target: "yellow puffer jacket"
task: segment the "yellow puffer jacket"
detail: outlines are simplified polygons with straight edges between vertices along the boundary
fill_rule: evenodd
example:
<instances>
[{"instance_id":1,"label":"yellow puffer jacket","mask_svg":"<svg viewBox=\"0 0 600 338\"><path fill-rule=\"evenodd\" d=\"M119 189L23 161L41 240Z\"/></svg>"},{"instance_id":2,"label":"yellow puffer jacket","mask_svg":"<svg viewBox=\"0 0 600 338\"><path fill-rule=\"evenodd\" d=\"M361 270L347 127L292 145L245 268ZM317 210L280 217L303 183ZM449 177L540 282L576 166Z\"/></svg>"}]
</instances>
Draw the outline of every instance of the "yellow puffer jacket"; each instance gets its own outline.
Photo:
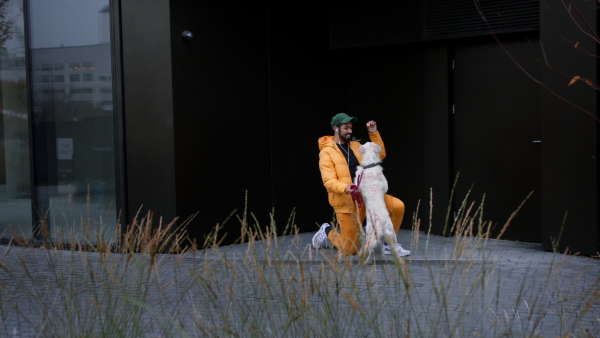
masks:
<instances>
[{"instance_id":1,"label":"yellow puffer jacket","mask_svg":"<svg viewBox=\"0 0 600 338\"><path fill-rule=\"evenodd\" d=\"M346 157L334 142L334 136L324 136L318 139L319 151L319 167L323 183L328 193L329 204L335 209L336 213L351 213L353 205L351 195L346 192L346 187L353 183ZM378 131L369 134L371 142L376 143L381 146L380 158L383 160L386 156L385 147ZM355 141L351 141L350 146L358 160L360 165L363 156L358 151L360 143Z\"/></svg>"}]
</instances>

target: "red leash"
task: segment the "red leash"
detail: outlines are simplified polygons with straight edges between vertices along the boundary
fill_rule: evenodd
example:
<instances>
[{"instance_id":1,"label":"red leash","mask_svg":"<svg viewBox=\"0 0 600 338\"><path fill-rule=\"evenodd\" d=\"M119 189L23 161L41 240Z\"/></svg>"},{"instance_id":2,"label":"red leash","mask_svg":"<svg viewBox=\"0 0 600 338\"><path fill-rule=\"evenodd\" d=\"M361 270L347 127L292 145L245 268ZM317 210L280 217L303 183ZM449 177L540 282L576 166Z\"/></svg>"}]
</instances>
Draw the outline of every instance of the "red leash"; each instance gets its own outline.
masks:
<instances>
[{"instance_id":1,"label":"red leash","mask_svg":"<svg viewBox=\"0 0 600 338\"><path fill-rule=\"evenodd\" d=\"M353 200L356 205L357 203L358 208L361 208L363 205L363 200L362 195L361 195L358 190L359 190L363 172L358 176L357 183L357 184L352 187L351 188L351 195Z\"/></svg>"}]
</instances>

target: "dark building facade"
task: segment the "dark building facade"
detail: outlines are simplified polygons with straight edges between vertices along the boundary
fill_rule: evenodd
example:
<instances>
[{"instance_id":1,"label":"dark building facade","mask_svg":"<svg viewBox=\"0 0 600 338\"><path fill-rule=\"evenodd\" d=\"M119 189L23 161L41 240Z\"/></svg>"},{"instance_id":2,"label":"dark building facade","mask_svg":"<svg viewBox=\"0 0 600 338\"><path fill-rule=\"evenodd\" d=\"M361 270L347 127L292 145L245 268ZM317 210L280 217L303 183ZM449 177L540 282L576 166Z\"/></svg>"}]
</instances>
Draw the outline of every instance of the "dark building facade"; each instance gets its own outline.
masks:
<instances>
[{"instance_id":1,"label":"dark building facade","mask_svg":"<svg viewBox=\"0 0 600 338\"><path fill-rule=\"evenodd\" d=\"M21 14L25 30L19 51L5 51L2 57L3 106L4 154L6 191L0 198L0 227L21 225L24 233L36 237L35 225L47 218L54 236L69 232L68 217L83 213L109 227L129 223L139 210L170 220L178 216L181 222L195 215L186 226L190 234L199 240L219 224L227 235L224 244L239 238L239 223L236 216L248 210L261 227L275 220L281 230L292 219L301 231L313 231L332 217L318 169L317 138L330 132L329 120L341 110L364 121L377 120L388 154L384 164L391 194L403 200L407 208L403 227L410 227L413 215L428 223L432 204L431 233L449 236L446 220L460 210L461 202L483 204L483 218L492 222L494 231L507 239L541 243L547 248L594 254L598 251L598 136L597 91L593 85L597 77L596 5L577 0L568 8L559 1L514 1L304 2L295 6L271 1L252 2L112 1L88 9L95 14L96 40L69 44L51 43L44 33L55 28L65 13L59 11L47 27L37 15L53 2L27 1ZM12 104L16 89L27 91L22 104ZM502 227L524 200L522 206L505 232ZM359 138L368 138L360 123L354 134ZM583 80L568 86L573 76ZM17 175L22 182L16 191Z\"/></svg>"}]
</instances>

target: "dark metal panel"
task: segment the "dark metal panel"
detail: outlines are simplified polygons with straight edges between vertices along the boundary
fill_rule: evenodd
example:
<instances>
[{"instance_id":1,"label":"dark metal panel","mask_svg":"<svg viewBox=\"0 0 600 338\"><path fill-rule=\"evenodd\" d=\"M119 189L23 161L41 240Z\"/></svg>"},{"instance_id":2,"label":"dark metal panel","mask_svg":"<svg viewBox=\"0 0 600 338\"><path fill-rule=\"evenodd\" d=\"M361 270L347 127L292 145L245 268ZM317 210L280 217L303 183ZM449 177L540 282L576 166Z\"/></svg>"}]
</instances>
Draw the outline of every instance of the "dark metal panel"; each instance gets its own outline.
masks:
<instances>
[{"instance_id":1,"label":"dark metal panel","mask_svg":"<svg viewBox=\"0 0 600 338\"><path fill-rule=\"evenodd\" d=\"M122 82L125 117L125 140L128 204L132 215L143 205L144 211L149 210L169 221L176 216L175 202L175 183L173 119L173 102L171 86L170 24L168 0L157 1L131 0L121 2L121 32L123 77Z\"/></svg>"},{"instance_id":2,"label":"dark metal panel","mask_svg":"<svg viewBox=\"0 0 600 338\"><path fill-rule=\"evenodd\" d=\"M540 142L540 113L539 102L540 88L516 67L506 55L502 48L494 41L481 41L457 46L454 53L455 103L454 126L454 162L456 172L460 174L454 202L455 210L459 208L468 191L472 188L467 204L475 200L476 206L485 199L483 219L495 223L493 235L499 234L505 222L530 192L534 192L505 233L502 238L532 242L540 242L540 197ZM537 76L539 68L533 56L537 54L537 44L524 41L505 41L504 46L533 76Z\"/></svg>"},{"instance_id":3,"label":"dark metal panel","mask_svg":"<svg viewBox=\"0 0 600 338\"><path fill-rule=\"evenodd\" d=\"M270 2L269 7L269 92L270 97L273 185L273 203L276 219L280 225L286 224L292 210L296 211L296 223L301 231L315 231L320 224L331 220L333 212L327 200L327 194L322 182L318 166L318 153L317 138L332 132L329 124L332 116L341 111L346 111L345 68L343 60L329 53L328 20L327 9L324 3L314 0L300 3L292 7L286 2Z\"/></svg>"},{"instance_id":4,"label":"dark metal panel","mask_svg":"<svg viewBox=\"0 0 600 338\"><path fill-rule=\"evenodd\" d=\"M578 75L597 83L598 59L580 52L584 49L598 56L598 44L577 27L559 2L553 2L541 8L541 38L544 43L544 54L554 70L543 69L541 80L546 87L554 91L561 99L544 90L541 100L542 112L542 130L543 136L542 161L543 168L542 183L543 194L542 203L542 242L546 250L568 250L585 254L597 254L600 247L598 242L600 222L598 218L599 201L598 172L598 122L584 111L598 118L598 92L581 82L567 87L571 76ZM569 5L574 11L575 5L592 27L597 27L597 4L584 1L575 1ZM579 41L579 50L571 46L567 41Z\"/></svg>"},{"instance_id":5,"label":"dark metal panel","mask_svg":"<svg viewBox=\"0 0 600 338\"><path fill-rule=\"evenodd\" d=\"M226 1L218 2L192 2L179 0L172 1L170 6L171 22L174 118L175 158L178 216L186 218L195 213L200 212L188 227L190 233L201 241L218 223L223 223L235 209L240 218L246 205L244 193L248 192L247 209L256 216L261 226L268 225L272 202L270 132L268 85L268 43L267 2ZM240 224L234 216L225 226L223 230L227 235L224 243L237 240L240 233ZM195 36L189 41L183 41L181 33L186 30ZM252 217L248 214L250 225L254 224Z\"/></svg>"},{"instance_id":6,"label":"dark metal panel","mask_svg":"<svg viewBox=\"0 0 600 338\"><path fill-rule=\"evenodd\" d=\"M481 0L477 1L465 0L417 0L405 1L379 0L377 1L332 1L330 8L331 16L331 49L338 49L389 45L427 41L437 41L464 37L491 36L490 27L495 34L534 31L539 30L539 0Z\"/></svg>"},{"instance_id":7,"label":"dark metal panel","mask_svg":"<svg viewBox=\"0 0 600 338\"><path fill-rule=\"evenodd\" d=\"M30 179L31 211L32 217L32 238L37 239L41 239L41 234L39 225L42 218L37 214L38 208L34 203L37 183L36 180L36 172L32 169L36 167L36 157L34 153L35 149L34 142L29 142L29 155L30 171L29 175ZM31 45L29 30L30 22L30 13L28 1L23 1L24 27L24 41L26 47ZM31 108L33 99L31 90L27 90L27 101L28 123L28 134L30 138L34 135L35 127L33 121L33 112ZM31 67L27 67L26 74L26 82L29 86L32 80ZM31 52L29 48L25 48L25 60L31 60Z\"/></svg>"},{"instance_id":8,"label":"dark metal panel","mask_svg":"<svg viewBox=\"0 0 600 338\"><path fill-rule=\"evenodd\" d=\"M430 201L433 209L431 217L431 233L439 235L445 235L445 225L449 201L451 182L454 178L450 176L450 155L451 145L450 141L449 98L449 75L448 48L444 45L441 46L431 46L424 49L423 73L424 83L423 117L424 121L423 172L424 181L423 190L420 194L422 198L420 215L422 220L421 230L428 230L429 223ZM432 196L428 196L429 192Z\"/></svg>"},{"instance_id":9,"label":"dark metal panel","mask_svg":"<svg viewBox=\"0 0 600 338\"><path fill-rule=\"evenodd\" d=\"M398 1L390 0L383 0L379 1L333 1L330 7L331 27L331 50L347 48L386 45L401 43L421 41L423 37L423 25L424 21L423 0Z\"/></svg>"},{"instance_id":10,"label":"dark metal panel","mask_svg":"<svg viewBox=\"0 0 600 338\"><path fill-rule=\"evenodd\" d=\"M491 34L490 29L496 34L510 32L538 31L539 27L539 0L480 0L476 1L466 0L424 0L425 24L424 39L428 41L461 37L485 36Z\"/></svg>"},{"instance_id":11,"label":"dark metal panel","mask_svg":"<svg viewBox=\"0 0 600 338\"><path fill-rule=\"evenodd\" d=\"M118 215L119 219L116 221L120 224L126 224L129 218L129 214L127 193L125 139L125 119L123 105L123 77L122 60L121 23L120 0L110 0L110 9L111 37L113 93L115 148L114 152L116 168L116 195Z\"/></svg>"}]
</instances>

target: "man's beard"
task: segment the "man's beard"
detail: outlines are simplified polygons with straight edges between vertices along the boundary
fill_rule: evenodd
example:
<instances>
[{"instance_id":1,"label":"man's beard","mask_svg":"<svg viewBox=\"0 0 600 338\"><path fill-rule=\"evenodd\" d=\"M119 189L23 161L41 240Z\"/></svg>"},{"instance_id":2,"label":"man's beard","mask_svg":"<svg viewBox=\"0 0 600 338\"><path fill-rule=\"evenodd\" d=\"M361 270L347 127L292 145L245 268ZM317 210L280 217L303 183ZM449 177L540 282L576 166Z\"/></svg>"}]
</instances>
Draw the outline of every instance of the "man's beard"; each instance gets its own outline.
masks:
<instances>
[{"instance_id":1,"label":"man's beard","mask_svg":"<svg viewBox=\"0 0 600 338\"><path fill-rule=\"evenodd\" d=\"M350 133L346 134L345 135L345 136L340 135L340 136L344 141L348 143L350 142L352 138L352 134Z\"/></svg>"}]
</instances>

